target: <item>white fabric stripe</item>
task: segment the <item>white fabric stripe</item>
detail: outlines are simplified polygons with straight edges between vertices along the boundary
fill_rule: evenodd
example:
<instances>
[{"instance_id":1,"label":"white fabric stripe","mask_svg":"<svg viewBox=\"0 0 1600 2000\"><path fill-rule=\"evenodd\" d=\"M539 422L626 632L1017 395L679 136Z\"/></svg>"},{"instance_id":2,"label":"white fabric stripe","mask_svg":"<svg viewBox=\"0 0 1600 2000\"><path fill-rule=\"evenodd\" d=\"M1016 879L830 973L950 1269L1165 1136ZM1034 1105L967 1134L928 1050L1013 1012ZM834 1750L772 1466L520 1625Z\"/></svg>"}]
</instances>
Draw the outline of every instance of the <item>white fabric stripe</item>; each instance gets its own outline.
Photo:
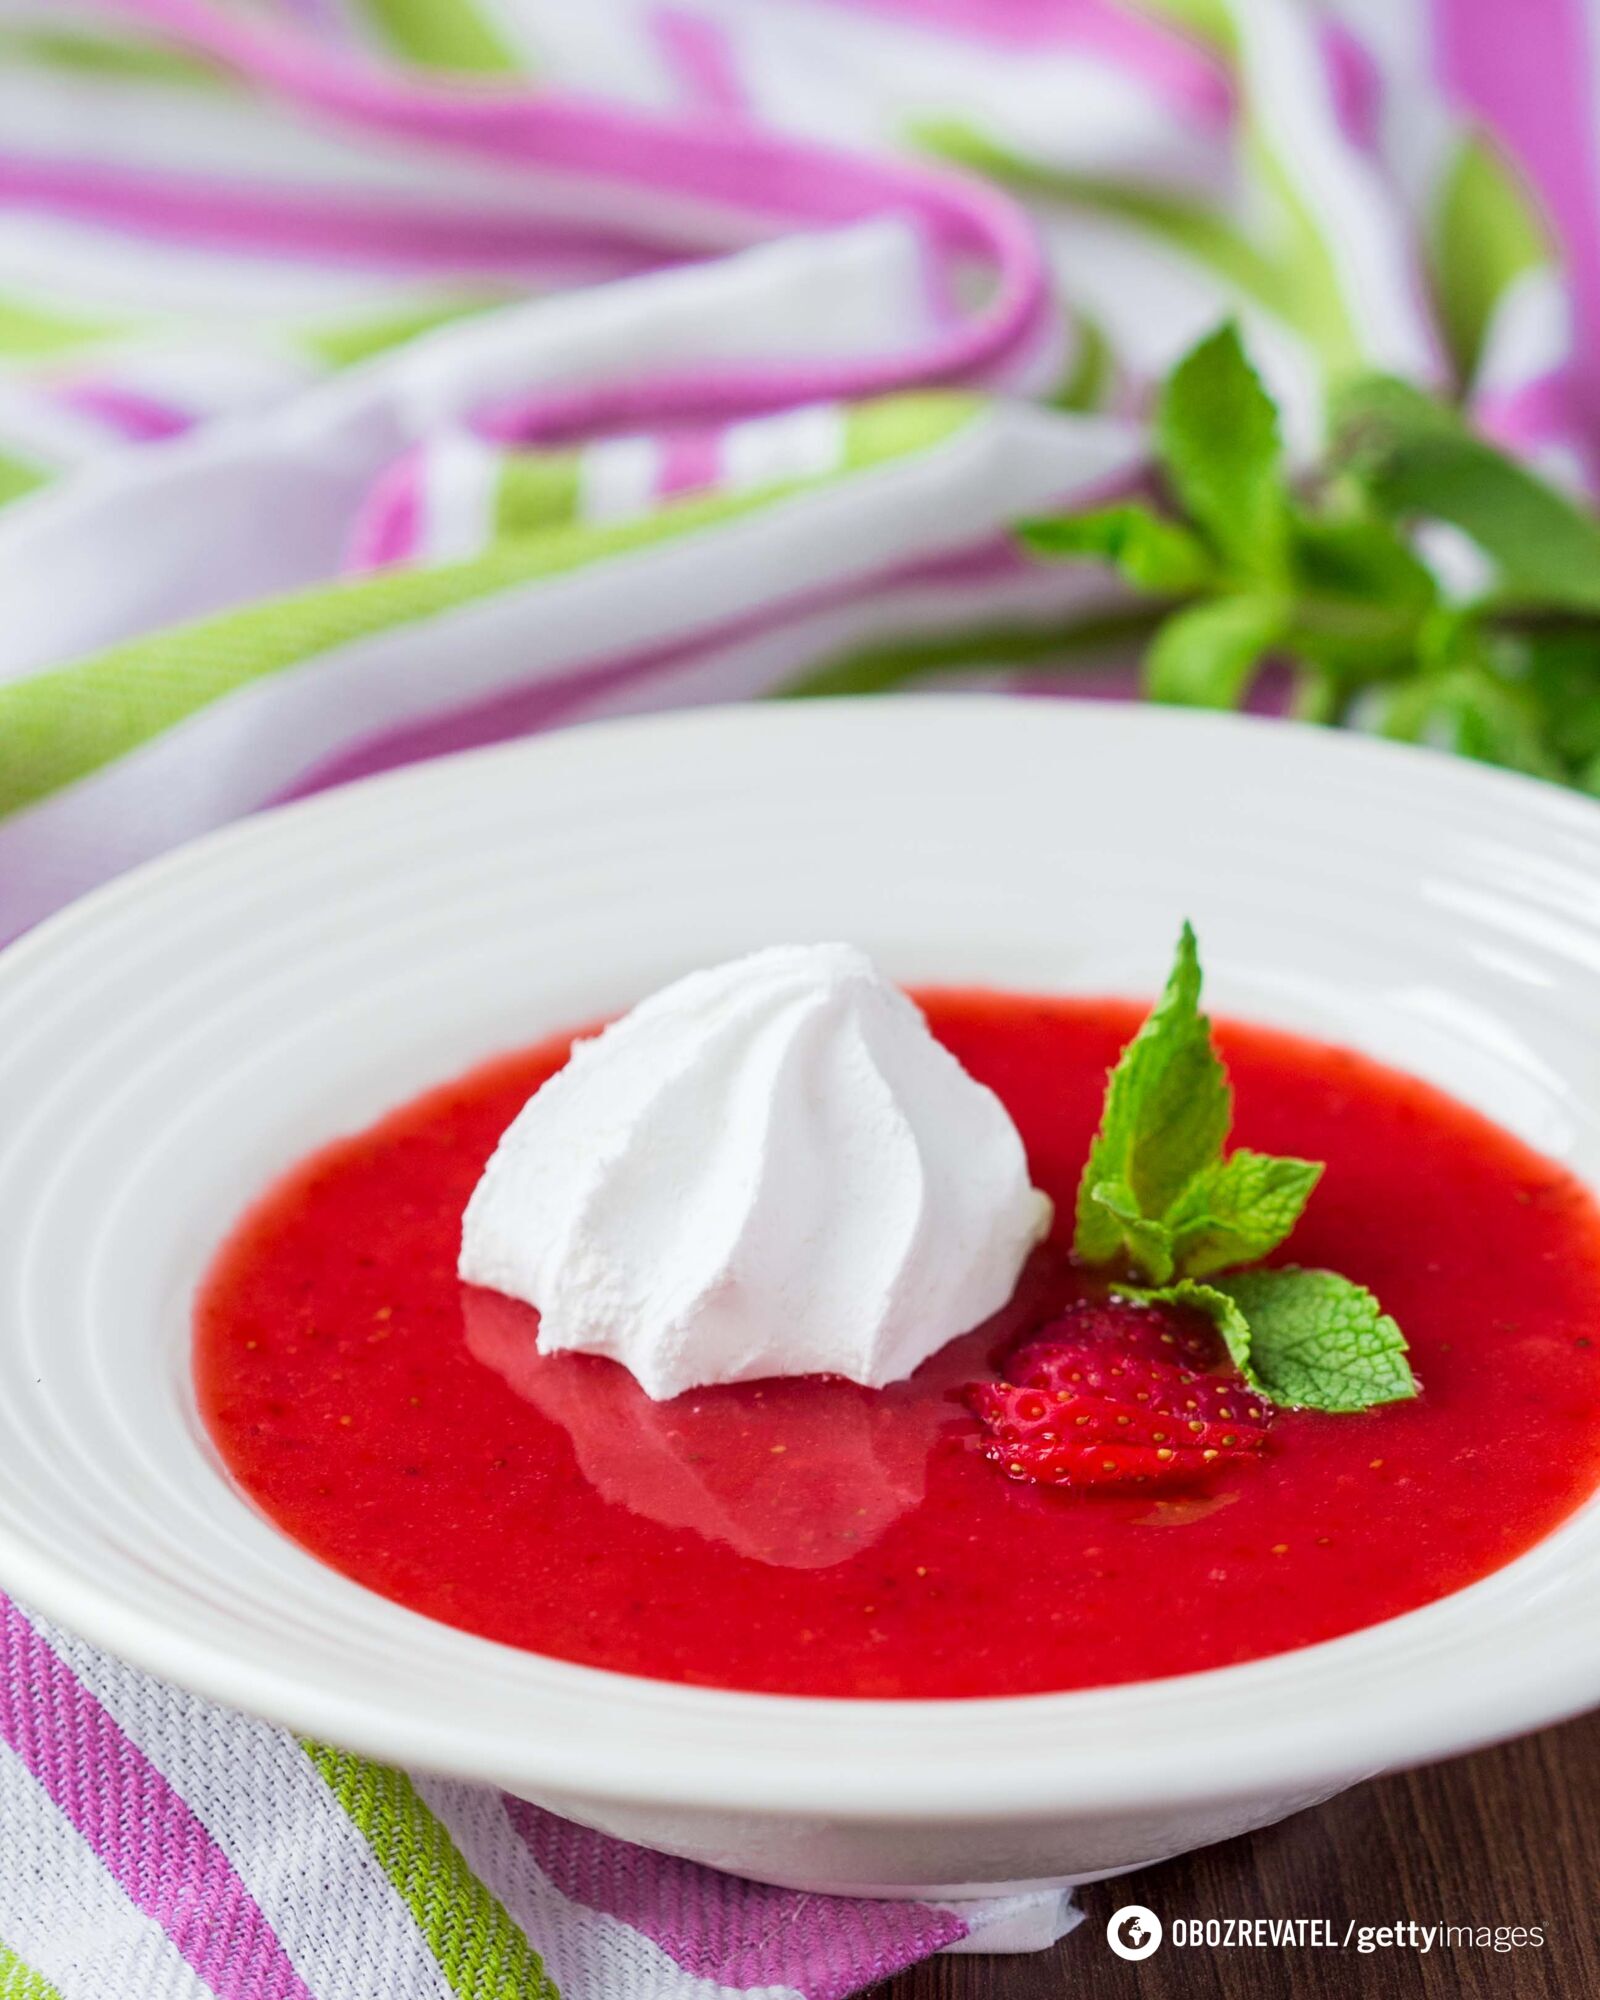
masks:
<instances>
[{"instance_id":1,"label":"white fabric stripe","mask_svg":"<svg viewBox=\"0 0 1600 2000\"><path fill-rule=\"evenodd\" d=\"M380 53L368 31L363 11L356 0L279 0L281 10L287 17L311 26L332 46L360 50L368 54Z\"/></svg>"},{"instance_id":2,"label":"white fabric stripe","mask_svg":"<svg viewBox=\"0 0 1600 2000\"><path fill-rule=\"evenodd\" d=\"M192 336L196 320L226 329L229 338L249 338L261 325L292 324L308 316L374 314L416 302L420 289L416 274L367 271L332 262L230 252L218 245L139 237L113 225L101 226L63 214L0 209L0 294L26 298L34 305L88 318L172 326L177 333ZM468 281L442 278L434 291L460 291Z\"/></svg>"},{"instance_id":3,"label":"white fabric stripe","mask_svg":"<svg viewBox=\"0 0 1600 2000\"><path fill-rule=\"evenodd\" d=\"M853 604L803 616L759 637L708 648L662 674L584 699L563 716L563 724L754 698L786 685L801 674L865 650L934 640L983 628L1018 627L1062 631L1071 618L1086 616L1125 601L1099 569L1045 565L997 585L922 584L877 592ZM954 669L930 671L927 684L947 688L957 683L993 687L1005 676L1027 670L997 659L987 672L981 647L975 647L970 659Z\"/></svg>"},{"instance_id":4,"label":"white fabric stripe","mask_svg":"<svg viewBox=\"0 0 1600 2000\"><path fill-rule=\"evenodd\" d=\"M70 2000L216 2000L211 1988L194 1973L159 1924L137 1909L7 1744L0 1743L0 1938Z\"/></svg>"},{"instance_id":5,"label":"white fabric stripe","mask_svg":"<svg viewBox=\"0 0 1600 2000\"><path fill-rule=\"evenodd\" d=\"M139 1673L39 1619L38 1629L201 1820L236 1869L304 1983L321 2000L453 2000L451 1989L405 1905L376 1861L364 1836L338 1805L295 1739L283 1730L221 1709ZM103 2000L120 1993L143 2000L144 1988L131 1983L125 1989L106 1985ZM360 1914L358 1923L329 1920L339 1911Z\"/></svg>"},{"instance_id":6,"label":"white fabric stripe","mask_svg":"<svg viewBox=\"0 0 1600 2000\"><path fill-rule=\"evenodd\" d=\"M1366 358L1374 366L1428 381L1440 374L1440 354L1426 322L1404 226L1368 163L1346 145L1334 119L1314 41L1314 19L1284 0L1225 0L1238 31L1251 116L1277 164L1309 210L1341 279L1341 292Z\"/></svg>"},{"instance_id":7,"label":"white fabric stripe","mask_svg":"<svg viewBox=\"0 0 1600 2000\"><path fill-rule=\"evenodd\" d=\"M937 1905L965 1918L972 1927L966 1938L947 1948L946 1955L957 1956L998 1953L1022 1953L1045 1949L1073 1931L1084 1919L1084 1913L1075 1906L1069 1889L996 1900L988 1905L971 1906L960 1903Z\"/></svg>"},{"instance_id":8,"label":"white fabric stripe","mask_svg":"<svg viewBox=\"0 0 1600 2000\"><path fill-rule=\"evenodd\" d=\"M729 491L748 491L794 479L823 476L835 471L843 462L847 436L845 411L836 403L803 406L772 416L735 423L724 431L721 441L721 485Z\"/></svg>"},{"instance_id":9,"label":"white fabric stripe","mask_svg":"<svg viewBox=\"0 0 1600 2000\"><path fill-rule=\"evenodd\" d=\"M549 52L538 21L538 9L528 0L469 0L474 12L483 25L498 39L510 56L537 77L547 70ZM642 37L630 21L631 40L636 48ZM587 6L572 10L581 13L597 11ZM612 84L612 94L623 94Z\"/></svg>"},{"instance_id":10,"label":"white fabric stripe","mask_svg":"<svg viewBox=\"0 0 1600 2000\"><path fill-rule=\"evenodd\" d=\"M530 680L668 641L823 587L838 587L907 561L970 545L1024 514L1132 472L1143 456L1139 436L1127 427L1000 404L937 447L777 501L727 523L493 595L302 662L211 704L104 768L0 822L0 883L7 884L6 922L24 924L102 878L277 796L328 751L330 715L361 716L364 735Z\"/></svg>"},{"instance_id":11,"label":"white fabric stripe","mask_svg":"<svg viewBox=\"0 0 1600 2000\"><path fill-rule=\"evenodd\" d=\"M0 374L0 436L9 448L37 463L65 469L80 466L118 443L98 420L73 410L42 390Z\"/></svg>"},{"instance_id":12,"label":"white fabric stripe","mask_svg":"<svg viewBox=\"0 0 1600 2000\"><path fill-rule=\"evenodd\" d=\"M471 1868L489 1885L541 1955L564 2000L804 2000L789 1987L732 1988L686 1973L659 1945L624 1922L570 1901L543 1875L510 1824L499 1794L481 1787L424 1777L415 1780L420 1795L450 1832Z\"/></svg>"},{"instance_id":13,"label":"white fabric stripe","mask_svg":"<svg viewBox=\"0 0 1600 2000\"><path fill-rule=\"evenodd\" d=\"M1569 359L1573 346L1572 301L1558 271L1548 265L1523 271L1502 293L1493 311L1472 387L1474 395L1501 394L1520 388L1554 371Z\"/></svg>"},{"instance_id":14,"label":"white fabric stripe","mask_svg":"<svg viewBox=\"0 0 1600 2000\"><path fill-rule=\"evenodd\" d=\"M140 394L201 420L276 406L320 377L322 371L303 353L297 353L289 345L218 337L206 341L190 337L111 344L56 358L48 372L69 380L83 376Z\"/></svg>"},{"instance_id":15,"label":"white fabric stripe","mask_svg":"<svg viewBox=\"0 0 1600 2000\"><path fill-rule=\"evenodd\" d=\"M364 134L359 141L277 111L266 98L245 92L210 92L146 77L132 90L121 76L23 63L0 65L0 150L36 159L113 166L130 171L215 177L226 187L262 193L296 190L356 198L376 192L406 194L445 213L453 202L508 215L529 215L529 199L512 170L483 166L407 141Z\"/></svg>"},{"instance_id":16,"label":"white fabric stripe","mask_svg":"<svg viewBox=\"0 0 1600 2000\"><path fill-rule=\"evenodd\" d=\"M513 17L520 21L520 45L529 48L538 75L558 75L564 84L588 88L603 96L646 108L678 108L681 98L663 63L648 23L658 0L620 0L620 4L574 4L574 0L476 0L480 8L490 12L510 43L507 25Z\"/></svg>"},{"instance_id":17,"label":"white fabric stripe","mask_svg":"<svg viewBox=\"0 0 1600 2000\"><path fill-rule=\"evenodd\" d=\"M1449 168L1459 131L1459 120L1434 86L1437 69L1433 30L1433 10L1429 5L1397 6L1393 0L1328 0L1331 14L1344 22L1377 64L1383 79L1379 140L1385 164L1418 217L1425 216L1442 174Z\"/></svg>"},{"instance_id":18,"label":"white fabric stripe","mask_svg":"<svg viewBox=\"0 0 1600 2000\"><path fill-rule=\"evenodd\" d=\"M652 513L658 496L660 454L654 439L648 436L626 436L604 440L585 448L579 456L577 510L580 519L592 524L622 521Z\"/></svg>"},{"instance_id":19,"label":"white fabric stripe","mask_svg":"<svg viewBox=\"0 0 1600 2000\"><path fill-rule=\"evenodd\" d=\"M1231 172L1226 133L1190 120L1130 69L1072 45L1016 50L997 41L975 48L971 38L828 0L695 0L691 10L722 26L739 53L739 74L751 97L754 116L765 124L852 146L904 145L909 125L928 117L962 119L1004 137L1026 155L1064 169L1083 169L1199 193L1222 193ZM570 6L570 0L540 0L539 19L559 41L565 68L597 88L610 89L606 73L581 44L582 22L599 9Z\"/></svg>"},{"instance_id":20,"label":"white fabric stripe","mask_svg":"<svg viewBox=\"0 0 1600 2000\"><path fill-rule=\"evenodd\" d=\"M1063 207L1052 209L1041 228L1061 295L1090 315L1108 336L1113 367L1125 368L1138 382L1156 382L1227 314L1239 318L1245 330L1251 355L1280 406L1280 422L1292 455L1304 460L1318 448L1323 432L1326 378L1318 357L1301 337L1206 263L1109 217Z\"/></svg>"},{"instance_id":21,"label":"white fabric stripe","mask_svg":"<svg viewBox=\"0 0 1600 2000\"><path fill-rule=\"evenodd\" d=\"M454 429L429 444L423 462L422 546L417 553L421 559L442 563L464 560L482 552L493 539L495 499L502 455L468 430Z\"/></svg>"},{"instance_id":22,"label":"white fabric stripe","mask_svg":"<svg viewBox=\"0 0 1600 2000\"><path fill-rule=\"evenodd\" d=\"M1112 364L1141 380L1157 380L1180 354L1214 326L1222 312L1237 306L1238 296L1209 264L1169 251L1147 233L1093 210L1060 204L1047 207L1040 225L1056 285L1070 306L1083 309L1107 335Z\"/></svg>"},{"instance_id":23,"label":"white fabric stripe","mask_svg":"<svg viewBox=\"0 0 1600 2000\"><path fill-rule=\"evenodd\" d=\"M620 376L641 363L662 367L760 355L772 360L864 351L917 337L922 309L915 241L900 223L873 223L820 236L793 238L719 261L479 314L345 371L284 410L213 424L152 452L118 454L89 475L9 507L0 521L0 679L107 646L141 631L206 615L242 601L312 586L338 573L354 516L376 476L408 447L461 420L475 407L521 391Z\"/></svg>"},{"instance_id":24,"label":"white fabric stripe","mask_svg":"<svg viewBox=\"0 0 1600 2000\"><path fill-rule=\"evenodd\" d=\"M791 236L712 263L656 273L496 315L497 334L461 335L460 351L448 351L440 335L418 346L406 382L410 414L418 425L431 425L486 399L604 379L638 365L660 370L719 361L820 361L910 345L931 334L918 238L898 220L875 220L843 229Z\"/></svg>"}]
</instances>

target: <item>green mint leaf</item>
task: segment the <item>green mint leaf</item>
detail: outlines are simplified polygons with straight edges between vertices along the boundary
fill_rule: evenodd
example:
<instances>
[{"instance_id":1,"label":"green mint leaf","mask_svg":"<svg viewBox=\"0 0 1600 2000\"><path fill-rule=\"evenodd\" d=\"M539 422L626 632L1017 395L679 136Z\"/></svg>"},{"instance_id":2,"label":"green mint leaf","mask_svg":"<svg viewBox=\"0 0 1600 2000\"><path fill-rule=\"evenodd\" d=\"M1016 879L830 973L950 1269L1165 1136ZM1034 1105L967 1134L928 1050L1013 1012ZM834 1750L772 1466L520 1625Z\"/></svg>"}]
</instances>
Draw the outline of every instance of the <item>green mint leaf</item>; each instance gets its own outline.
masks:
<instances>
[{"instance_id":1,"label":"green mint leaf","mask_svg":"<svg viewBox=\"0 0 1600 2000\"><path fill-rule=\"evenodd\" d=\"M1174 1275L1173 1237L1166 1225L1143 1214L1131 1189L1124 1181L1101 1181L1089 1190L1088 1200L1106 1212L1113 1220L1117 1234L1115 1255L1125 1252L1136 1268L1153 1283L1163 1284Z\"/></svg>"},{"instance_id":2,"label":"green mint leaf","mask_svg":"<svg viewBox=\"0 0 1600 2000\"><path fill-rule=\"evenodd\" d=\"M1250 1328L1243 1312L1231 1296L1215 1286L1186 1279L1155 1288L1118 1285L1113 1288L1117 1295L1148 1305L1169 1305L1200 1311L1213 1320L1235 1367L1254 1384L1250 1366Z\"/></svg>"},{"instance_id":3,"label":"green mint leaf","mask_svg":"<svg viewBox=\"0 0 1600 2000\"><path fill-rule=\"evenodd\" d=\"M1510 637L1503 642L1515 655L1513 663L1538 710L1542 736L1557 757L1580 770L1600 754L1600 630L1591 627L1564 628Z\"/></svg>"},{"instance_id":4,"label":"green mint leaf","mask_svg":"<svg viewBox=\"0 0 1600 2000\"><path fill-rule=\"evenodd\" d=\"M1471 432L1458 415L1410 384L1387 377L1367 377L1349 386L1335 401L1336 454L1378 506L1390 515L1428 517L1453 523L1471 537L1499 567L1505 593L1521 605L1600 612L1600 524L1578 504Z\"/></svg>"},{"instance_id":5,"label":"green mint leaf","mask_svg":"<svg viewBox=\"0 0 1600 2000\"><path fill-rule=\"evenodd\" d=\"M1492 663L1492 636L1477 607L1440 604L1423 620L1417 634L1415 669L1422 676L1462 667L1489 667Z\"/></svg>"},{"instance_id":6,"label":"green mint leaf","mask_svg":"<svg viewBox=\"0 0 1600 2000\"><path fill-rule=\"evenodd\" d=\"M1259 1260L1282 1243L1293 1229L1324 1170L1320 1163L1238 1149L1194 1180L1164 1222L1172 1240L1173 1267L1192 1279Z\"/></svg>"},{"instance_id":7,"label":"green mint leaf","mask_svg":"<svg viewBox=\"0 0 1600 2000\"><path fill-rule=\"evenodd\" d=\"M1372 692L1354 707L1349 718L1358 726L1396 740L1428 744L1480 761L1550 779L1565 780L1569 772L1547 741L1536 694L1526 686L1507 682L1483 664L1465 664Z\"/></svg>"},{"instance_id":8,"label":"green mint leaf","mask_svg":"<svg viewBox=\"0 0 1600 2000\"><path fill-rule=\"evenodd\" d=\"M1078 1189L1074 1250L1082 1261L1096 1265L1113 1263L1130 1248L1124 1223L1100 1196L1106 1186L1137 1217L1159 1221L1196 1174L1216 1160L1231 1121L1231 1092L1225 1071L1213 1047L1208 1019L1199 1011L1201 975L1193 929L1184 924L1174 967L1162 996L1110 1071L1101 1122Z\"/></svg>"},{"instance_id":9,"label":"green mint leaf","mask_svg":"<svg viewBox=\"0 0 1600 2000\"><path fill-rule=\"evenodd\" d=\"M1283 568L1287 513L1276 408L1249 361L1236 327L1227 323L1182 359L1165 384L1157 415L1156 441L1165 469L1179 499L1222 556L1242 574L1275 578Z\"/></svg>"},{"instance_id":10,"label":"green mint leaf","mask_svg":"<svg viewBox=\"0 0 1600 2000\"><path fill-rule=\"evenodd\" d=\"M1406 1343L1396 1323L1367 1289L1333 1272L1292 1267L1241 1273L1197 1289L1218 1292L1242 1315L1248 1327L1247 1377L1275 1403L1332 1412L1350 1412L1415 1396L1419 1389L1406 1358Z\"/></svg>"},{"instance_id":11,"label":"green mint leaf","mask_svg":"<svg viewBox=\"0 0 1600 2000\"><path fill-rule=\"evenodd\" d=\"M1439 604L1438 583L1430 570L1416 557L1394 523L1373 515L1316 517L1300 514L1292 522L1291 563L1295 601L1292 625L1284 641L1293 652L1347 681L1370 679L1412 667L1422 629Z\"/></svg>"},{"instance_id":12,"label":"green mint leaf","mask_svg":"<svg viewBox=\"0 0 1600 2000\"><path fill-rule=\"evenodd\" d=\"M1438 581L1390 520L1371 514L1315 516L1297 513L1292 524L1292 561L1294 578L1301 591L1312 598L1362 599L1422 613L1438 600Z\"/></svg>"},{"instance_id":13,"label":"green mint leaf","mask_svg":"<svg viewBox=\"0 0 1600 2000\"><path fill-rule=\"evenodd\" d=\"M1023 522L1018 531L1025 545L1035 553L1054 559L1097 558L1115 566L1127 580L1141 590L1166 595L1184 595L1202 587L1215 577L1215 564L1205 545L1189 530L1142 505L1130 502L1063 517Z\"/></svg>"},{"instance_id":14,"label":"green mint leaf","mask_svg":"<svg viewBox=\"0 0 1600 2000\"><path fill-rule=\"evenodd\" d=\"M1173 704L1230 709L1240 704L1265 656L1285 633L1289 620L1288 606L1267 597L1240 595L1218 598L1178 612L1161 624L1147 652L1144 667L1144 690L1152 699Z\"/></svg>"}]
</instances>

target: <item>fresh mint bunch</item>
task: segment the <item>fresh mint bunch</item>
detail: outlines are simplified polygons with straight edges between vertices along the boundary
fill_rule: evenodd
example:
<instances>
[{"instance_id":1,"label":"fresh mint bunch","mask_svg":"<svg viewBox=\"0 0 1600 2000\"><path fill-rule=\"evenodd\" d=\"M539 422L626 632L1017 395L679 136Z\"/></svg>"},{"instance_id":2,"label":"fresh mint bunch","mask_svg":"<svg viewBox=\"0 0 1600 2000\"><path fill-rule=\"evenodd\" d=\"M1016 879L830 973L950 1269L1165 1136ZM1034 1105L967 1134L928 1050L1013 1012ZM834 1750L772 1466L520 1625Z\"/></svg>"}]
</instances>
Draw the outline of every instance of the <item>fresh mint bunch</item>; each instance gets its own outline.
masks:
<instances>
[{"instance_id":1,"label":"fresh mint bunch","mask_svg":"<svg viewBox=\"0 0 1600 2000\"><path fill-rule=\"evenodd\" d=\"M1202 979L1194 930L1184 924L1174 966L1161 997L1109 1074L1100 1125L1079 1183L1073 1253L1086 1266L1114 1269L1119 1292L1148 1303L1170 1303L1207 1312L1244 1377L1274 1402L1345 1412L1416 1394L1400 1330L1364 1288L1332 1272L1291 1268L1242 1271L1281 1245L1292 1231L1323 1171L1321 1164L1242 1149L1224 1152L1232 1120L1232 1091L1200 1001Z\"/></svg>"},{"instance_id":2,"label":"fresh mint bunch","mask_svg":"<svg viewBox=\"0 0 1600 2000\"><path fill-rule=\"evenodd\" d=\"M1021 525L1024 544L1045 558L1109 562L1151 603L1154 626L1144 653L1145 692L1162 701L1227 709L1243 703L1268 660L1292 667L1295 712L1309 719L1364 727L1600 791L1600 522L1575 501L1472 433L1458 413L1413 386L1384 376L1355 380L1333 398L1329 456L1311 476L1294 482L1285 469L1277 411L1230 323L1211 335L1179 362L1160 396L1155 428L1161 500L1135 500ZM1439 524L1474 546L1484 580L1466 602L1454 601L1421 553Z\"/></svg>"}]
</instances>

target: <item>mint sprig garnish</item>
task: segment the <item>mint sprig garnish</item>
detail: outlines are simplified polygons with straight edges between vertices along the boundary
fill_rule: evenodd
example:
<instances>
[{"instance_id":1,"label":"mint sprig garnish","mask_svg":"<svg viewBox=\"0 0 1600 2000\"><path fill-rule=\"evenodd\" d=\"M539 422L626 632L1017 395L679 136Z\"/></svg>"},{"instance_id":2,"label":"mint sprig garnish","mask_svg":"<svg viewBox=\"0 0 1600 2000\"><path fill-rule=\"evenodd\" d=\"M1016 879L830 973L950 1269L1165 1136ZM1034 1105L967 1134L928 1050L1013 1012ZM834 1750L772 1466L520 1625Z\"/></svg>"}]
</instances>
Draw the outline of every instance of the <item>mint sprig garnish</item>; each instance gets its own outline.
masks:
<instances>
[{"instance_id":1,"label":"mint sprig garnish","mask_svg":"<svg viewBox=\"0 0 1600 2000\"><path fill-rule=\"evenodd\" d=\"M1331 399L1329 448L1320 464L1292 472L1283 456L1277 412L1234 327L1225 324L1183 358L1164 387L1153 428L1158 482L1154 495L1020 526L1022 542L1046 559L1103 561L1119 571L1145 607L1144 688L1154 700L1220 709L1241 705L1270 661L1292 669L1294 710L1302 717L1420 742L1600 792L1600 521L1588 508L1474 432L1459 412L1409 383L1374 375L1345 382ZM1446 581L1438 553L1441 530L1476 552L1477 582Z\"/></svg>"},{"instance_id":2,"label":"mint sprig garnish","mask_svg":"<svg viewBox=\"0 0 1600 2000\"><path fill-rule=\"evenodd\" d=\"M1232 1121L1232 1090L1200 1004L1201 976L1194 930L1184 924L1172 973L1161 997L1110 1073L1101 1121L1079 1184L1073 1251L1087 1265L1125 1264L1150 1285L1203 1275L1262 1256L1287 1238L1322 1170L1316 1163L1243 1151L1225 1158L1222 1150Z\"/></svg>"},{"instance_id":3,"label":"mint sprig garnish","mask_svg":"<svg viewBox=\"0 0 1600 2000\"><path fill-rule=\"evenodd\" d=\"M1417 1394L1400 1329L1365 1288L1333 1272L1294 1267L1244 1270L1288 1239L1323 1171L1319 1163L1240 1148L1224 1152L1233 1112L1231 1085L1200 1004L1202 977L1194 932L1186 922L1166 989L1109 1074L1102 1115L1078 1188L1073 1249L1081 1264L1116 1270L1115 1291L1145 1303L1175 1305L1204 1312L1213 1320L1234 1364L1272 1402L1345 1413Z\"/></svg>"},{"instance_id":4,"label":"mint sprig garnish","mask_svg":"<svg viewBox=\"0 0 1600 2000\"><path fill-rule=\"evenodd\" d=\"M1347 1413L1415 1396L1418 1388L1406 1357L1406 1344L1398 1326L1366 1288L1331 1271L1289 1267L1236 1273L1213 1284L1248 1325L1247 1377L1274 1402Z\"/></svg>"},{"instance_id":5,"label":"mint sprig garnish","mask_svg":"<svg viewBox=\"0 0 1600 2000\"><path fill-rule=\"evenodd\" d=\"M1284 1267L1241 1272L1203 1282L1188 1279L1160 1288L1117 1286L1119 1293L1148 1305L1168 1304L1205 1313L1214 1322L1235 1367L1253 1387L1275 1404L1343 1414L1413 1397L1419 1392L1399 1327L1367 1289L1333 1271Z\"/></svg>"}]
</instances>

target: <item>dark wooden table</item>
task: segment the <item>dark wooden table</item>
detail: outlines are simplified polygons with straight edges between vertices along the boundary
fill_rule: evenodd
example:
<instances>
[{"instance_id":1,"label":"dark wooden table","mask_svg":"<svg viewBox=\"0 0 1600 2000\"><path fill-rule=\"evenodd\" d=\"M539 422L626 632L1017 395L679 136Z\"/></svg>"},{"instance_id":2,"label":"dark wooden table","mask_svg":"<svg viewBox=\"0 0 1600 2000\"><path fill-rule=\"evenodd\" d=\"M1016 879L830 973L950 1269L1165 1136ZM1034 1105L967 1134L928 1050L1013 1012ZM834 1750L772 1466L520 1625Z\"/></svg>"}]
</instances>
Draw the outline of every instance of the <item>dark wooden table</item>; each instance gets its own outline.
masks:
<instances>
[{"instance_id":1,"label":"dark wooden table","mask_svg":"<svg viewBox=\"0 0 1600 2000\"><path fill-rule=\"evenodd\" d=\"M875 1990L873 2000L1242 2000L1531 2000L1600 2000L1600 1718L1598 1714L1534 1737L1431 1769L1375 1781L1275 1827L1079 1892L1088 1919L1053 1951L1022 1957L935 1960ZM1341 1937L1348 1921L1372 1927L1406 1922L1543 1928L1545 1946L1503 1953L1474 1947L1420 1954L1412 1949L1175 1949L1168 1943L1137 1964L1115 1958L1105 1940L1106 1917L1128 1903L1144 1904L1162 1918L1324 1917Z\"/></svg>"}]
</instances>

